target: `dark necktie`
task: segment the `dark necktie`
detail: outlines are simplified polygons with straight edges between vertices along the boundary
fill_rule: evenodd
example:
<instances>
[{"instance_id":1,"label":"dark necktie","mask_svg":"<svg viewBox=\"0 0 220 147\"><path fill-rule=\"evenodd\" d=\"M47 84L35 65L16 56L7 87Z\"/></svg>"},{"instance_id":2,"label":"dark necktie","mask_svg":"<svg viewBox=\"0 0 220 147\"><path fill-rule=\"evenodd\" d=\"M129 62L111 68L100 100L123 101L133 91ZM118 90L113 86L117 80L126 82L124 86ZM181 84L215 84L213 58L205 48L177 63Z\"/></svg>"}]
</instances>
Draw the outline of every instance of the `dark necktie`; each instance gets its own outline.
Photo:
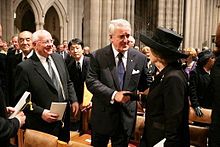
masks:
<instances>
[{"instance_id":1,"label":"dark necktie","mask_svg":"<svg viewBox=\"0 0 220 147\"><path fill-rule=\"evenodd\" d=\"M118 54L118 60L119 58L118 63L117 72L119 81L120 89L122 90L124 82L125 70L125 68L122 60L123 54L121 53Z\"/></svg>"},{"instance_id":2,"label":"dark necktie","mask_svg":"<svg viewBox=\"0 0 220 147\"><path fill-rule=\"evenodd\" d=\"M25 56L24 59L25 60L28 58Z\"/></svg>"},{"instance_id":3,"label":"dark necktie","mask_svg":"<svg viewBox=\"0 0 220 147\"><path fill-rule=\"evenodd\" d=\"M81 72L81 69L80 62L77 62L76 66L77 70Z\"/></svg>"},{"instance_id":4,"label":"dark necktie","mask_svg":"<svg viewBox=\"0 0 220 147\"><path fill-rule=\"evenodd\" d=\"M61 101L64 99L62 93L61 86L59 82L58 78L55 73L51 65L51 61L48 57L46 60L48 64L48 67L49 75L58 93L58 100Z\"/></svg>"},{"instance_id":5,"label":"dark necktie","mask_svg":"<svg viewBox=\"0 0 220 147\"><path fill-rule=\"evenodd\" d=\"M80 64L80 62L78 62L76 63L76 67L77 73L76 71L77 77L78 78L80 78L77 80L81 80L82 72Z\"/></svg>"}]
</instances>

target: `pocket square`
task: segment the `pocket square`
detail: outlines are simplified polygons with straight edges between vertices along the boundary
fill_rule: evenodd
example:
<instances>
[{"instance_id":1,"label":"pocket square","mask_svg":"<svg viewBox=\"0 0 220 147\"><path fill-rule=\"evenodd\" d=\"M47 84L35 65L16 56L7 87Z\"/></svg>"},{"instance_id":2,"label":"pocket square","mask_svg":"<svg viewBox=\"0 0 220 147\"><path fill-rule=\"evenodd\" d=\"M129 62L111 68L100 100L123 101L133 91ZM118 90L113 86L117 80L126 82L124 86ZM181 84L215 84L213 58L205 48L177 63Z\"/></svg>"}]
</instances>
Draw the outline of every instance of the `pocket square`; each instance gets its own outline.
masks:
<instances>
[{"instance_id":1,"label":"pocket square","mask_svg":"<svg viewBox=\"0 0 220 147\"><path fill-rule=\"evenodd\" d=\"M134 70L133 68L132 74L137 74L141 72L138 70Z\"/></svg>"}]
</instances>

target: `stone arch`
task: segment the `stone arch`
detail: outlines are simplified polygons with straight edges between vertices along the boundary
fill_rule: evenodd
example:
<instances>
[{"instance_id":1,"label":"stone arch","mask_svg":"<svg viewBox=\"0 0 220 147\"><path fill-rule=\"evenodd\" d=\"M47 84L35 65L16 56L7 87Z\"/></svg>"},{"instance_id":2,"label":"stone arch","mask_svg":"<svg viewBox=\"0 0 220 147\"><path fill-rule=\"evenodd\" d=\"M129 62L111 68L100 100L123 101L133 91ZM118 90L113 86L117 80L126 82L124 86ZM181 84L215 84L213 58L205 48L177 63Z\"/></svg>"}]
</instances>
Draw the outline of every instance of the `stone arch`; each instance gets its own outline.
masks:
<instances>
[{"instance_id":1,"label":"stone arch","mask_svg":"<svg viewBox=\"0 0 220 147\"><path fill-rule=\"evenodd\" d=\"M67 21L65 21L65 18L67 18L67 14L63 5L59 0L54 0L56 1L51 1L45 5L44 10L44 12L46 12L51 8L49 7L54 7L54 8L56 11L57 12L60 24L60 42L62 42L64 38L64 34L67 34L67 24L66 26Z\"/></svg>"},{"instance_id":2,"label":"stone arch","mask_svg":"<svg viewBox=\"0 0 220 147\"><path fill-rule=\"evenodd\" d=\"M58 44L60 44L60 23L57 12L56 11L54 7L52 5L48 10L45 16L44 23L45 21L44 25L44 29L45 29L50 32L54 40L55 40L54 43L57 47Z\"/></svg>"},{"instance_id":3,"label":"stone arch","mask_svg":"<svg viewBox=\"0 0 220 147\"><path fill-rule=\"evenodd\" d=\"M42 28L43 23L42 19L43 15L43 10L40 4L39 0L31 1L33 0L26 0L31 7L32 8L35 20L36 30L38 30ZM18 7L21 2L25 2L22 0L16 0L18 1L14 1L13 6L13 12L15 13Z\"/></svg>"}]
</instances>

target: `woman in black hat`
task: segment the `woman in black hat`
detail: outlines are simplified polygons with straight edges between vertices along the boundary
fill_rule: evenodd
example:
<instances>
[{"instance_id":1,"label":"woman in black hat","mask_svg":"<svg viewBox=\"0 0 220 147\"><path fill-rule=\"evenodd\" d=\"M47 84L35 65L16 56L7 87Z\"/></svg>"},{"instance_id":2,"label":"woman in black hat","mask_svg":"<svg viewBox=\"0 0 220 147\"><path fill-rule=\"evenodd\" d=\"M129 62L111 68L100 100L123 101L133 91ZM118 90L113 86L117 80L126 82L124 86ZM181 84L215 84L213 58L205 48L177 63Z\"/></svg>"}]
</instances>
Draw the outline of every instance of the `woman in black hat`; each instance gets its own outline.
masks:
<instances>
[{"instance_id":1,"label":"woman in black hat","mask_svg":"<svg viewBox=\"0 0 220 147\"><path fill-rule=\"evenodd\" d=\"M206 108L211 108L211 104L210 91L210 72L212 67L213 67L215 60L215 58L213 52L209 49L203 51L198 54L198 59L196 68L190 72L190 76L189 80L190 84L190 97L191 105L194 109L197 116L201 117L203 114L201 108L201 107Z\"/></svg>"},{"instance_id":2,"label":"woman in black hat","mask_svg":"<svg viewBox=\"0 0 220 147\"><path fill-rule=\"evenodd\" d=\"M150 47L150 59L152 63L156 66L159 71L151 85L147 98L146 103L145 127L143 136L140 143L140 147L152 147L159 142L165 138L164 147L189 147L189 139L188 116L189 104L187 95L188 95L187 91L188 87L187 82L187 78L186 74L182 71L181 65L178 61L182 58L187 58L187 55L180 53L178 50L182 40L182 37L170 30L164 28L158 27L154 33L152 37L141 35L140 40L148 46Z\"/></svg>"}]
</instances>

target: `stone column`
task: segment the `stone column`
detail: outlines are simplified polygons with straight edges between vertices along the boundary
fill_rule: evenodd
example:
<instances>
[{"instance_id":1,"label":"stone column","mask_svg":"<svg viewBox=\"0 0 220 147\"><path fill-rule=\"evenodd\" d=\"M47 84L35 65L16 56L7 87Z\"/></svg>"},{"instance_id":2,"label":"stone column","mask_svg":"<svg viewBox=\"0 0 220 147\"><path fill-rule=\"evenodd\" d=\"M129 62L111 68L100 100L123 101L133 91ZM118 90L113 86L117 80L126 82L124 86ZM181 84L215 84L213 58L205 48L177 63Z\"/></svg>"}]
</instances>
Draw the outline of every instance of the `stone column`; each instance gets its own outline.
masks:
<instances>
[{"instance_id":1,"label":"stone column","mask_svg":"<svg viewBox=\"0 0 220 147\"><path fill-rule=\"evenodd\" d=\"M159 0L158 5L158 26L164 26L165 20L165 14L164 16L165 12L165 0Z\"/></svg>"},{"instance_id":2,"label":"stone column","mask_svg":"<svg viewBox=\"0 0 220 147\"><path fill-rule=\"evenodd\" d=\"M102 37L100 38L101 42L101 47L103 47L107 45L108 43L109 45L109 35L108 37L109 32L108 29L109 23L111 19L111 12L112 0L104 0L106 1L102 1L102 24L101 22L102 28L101 35Z\"/></svg>"}]
</instances>

